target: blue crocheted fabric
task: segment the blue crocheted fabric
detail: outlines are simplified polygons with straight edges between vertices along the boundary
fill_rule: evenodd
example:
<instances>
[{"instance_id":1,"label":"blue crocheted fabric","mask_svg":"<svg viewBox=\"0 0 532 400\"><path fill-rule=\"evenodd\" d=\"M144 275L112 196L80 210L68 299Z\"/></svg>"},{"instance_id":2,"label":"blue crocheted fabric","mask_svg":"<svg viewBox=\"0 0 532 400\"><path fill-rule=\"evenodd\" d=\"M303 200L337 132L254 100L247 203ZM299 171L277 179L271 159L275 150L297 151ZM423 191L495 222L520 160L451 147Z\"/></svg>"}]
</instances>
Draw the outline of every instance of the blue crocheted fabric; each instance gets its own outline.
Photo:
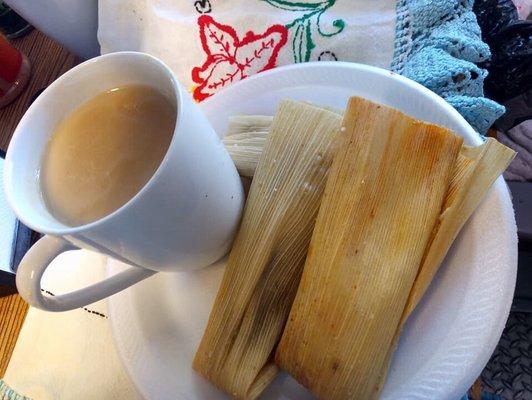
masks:
<instances>
[{"instance_id":1,"label":"blue crocheted fabric","mask_svg":"<svg viewBox=\"0 0 532 400\"><path fill-rule=\"evenodd\" d=\"M504 113L504 107L484 97L483 82L488 72L477 67L475 63L486 60L490 57L490 49L481 39L481 32L472 8L474 0L398 0L395 49L392 65L392 70L420 83L438 94L457 109L464 117L479 133L484 134L494 121Z\"/></svg>"}]
</instances>

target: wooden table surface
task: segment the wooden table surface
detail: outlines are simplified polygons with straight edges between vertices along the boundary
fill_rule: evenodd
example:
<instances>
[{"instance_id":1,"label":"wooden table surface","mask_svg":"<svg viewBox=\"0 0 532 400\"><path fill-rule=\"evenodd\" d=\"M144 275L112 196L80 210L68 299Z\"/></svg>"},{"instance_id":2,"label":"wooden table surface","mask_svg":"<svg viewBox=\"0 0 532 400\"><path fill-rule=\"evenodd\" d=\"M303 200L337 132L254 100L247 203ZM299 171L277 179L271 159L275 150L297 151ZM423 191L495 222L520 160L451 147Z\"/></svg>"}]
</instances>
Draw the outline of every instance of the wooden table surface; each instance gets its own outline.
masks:
<instances>
[{"instance_id":1,"label":"wooden table surface","mask_svg":"<svg viewBox=\"0 0 532 400\"><path fill-rule=\"evenodd\" d=\"M0 110L0 149L6 150L14 130L20 119L29 106L32 100L39 91L47 86L59 76L74 66L79 62L76 57L36 29L24 36L12 41L15 47L19 48L30 60L32 71L31 77L26 88L14 102ZM29 306L16 294L12 294L13 288L0 286L0 378L4 375Z\"/></svg>"}]
</instances>

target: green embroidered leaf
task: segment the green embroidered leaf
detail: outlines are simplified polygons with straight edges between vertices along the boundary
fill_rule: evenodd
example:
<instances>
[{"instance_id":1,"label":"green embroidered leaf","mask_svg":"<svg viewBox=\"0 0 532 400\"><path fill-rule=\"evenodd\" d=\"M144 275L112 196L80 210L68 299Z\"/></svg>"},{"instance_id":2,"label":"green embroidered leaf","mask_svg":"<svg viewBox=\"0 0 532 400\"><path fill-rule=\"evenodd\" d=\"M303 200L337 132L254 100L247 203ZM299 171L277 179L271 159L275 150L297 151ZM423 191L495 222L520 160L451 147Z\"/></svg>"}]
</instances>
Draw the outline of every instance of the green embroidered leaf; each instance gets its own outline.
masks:
<instances>
[{"instance_id":1,"label":"green embroidered leaf","mask_svg":"<svg viewBox=\"0 0 532 400\"><path fill-rule=\"evenodd\" d=\"M294 63L298 63L302 62L301 50L302 46L304 33L303 34L304 29L302 24L301 23L297 23L292 42L292 50L294 57Z\"/></svg>"},{"instance_id":2,"label":"green embroidered leaf","mask_svg":"<svg viewBox=\"0 0 532 400\"><path fill-rule=\"evenodd\" d=\"M298 63L310 61L311 54L313 49L315 48L315 44L312 39L312 34L311 23L310 18L306 20L300 21L294 26L296 26L292 43L292 47L294 58L294 62Z\"/></svg>"},{"instance_id":3,"label":"green embroidered leaf","mask_svg":"<svg viewBox=\"0 0 532 400\"><path fill-rule=\"evenodd\" d=\"M318 34L324 37L331 37L343 31L345 27L345 21L341 19L334 20L332 24L336 30L332 32L323 31L320 26L322 14L329 8L335 4L336 0L316 0L312 1L294 0L261 0L279 9L296 12L303 12L305 13L284 26L293 33L292 42L292 50L295 63L310 61L312 51L316 46L312 38L312 32L311 21L316 17L315 23Z\"/></svg>"},{"instance_id":4,"label":"green embroidered leaf","mask_svg":"<svg viewBox=\"0 0 532 400\"><path fill-rule=\"evenodd\" d=\"M306 47L305 51L304 60L306 62L310 60L310 57L313 49L316 47L312 39L311 23L308 19L305 26L305 43Z\"/></svg>"},{"instance_id":5,"label":"green embroidered leaf","mask_svg":"<svg viewBox=\"0 0 532 400\"><path fill-rule=\"evenodd\" d=\"M312 2L297 1L283 0L262 0L273 6L284 10L293 11L305 11L321 9L325 9L329 7L334 4L335 0L320 0Z\"/></svg>"}]
</instances>

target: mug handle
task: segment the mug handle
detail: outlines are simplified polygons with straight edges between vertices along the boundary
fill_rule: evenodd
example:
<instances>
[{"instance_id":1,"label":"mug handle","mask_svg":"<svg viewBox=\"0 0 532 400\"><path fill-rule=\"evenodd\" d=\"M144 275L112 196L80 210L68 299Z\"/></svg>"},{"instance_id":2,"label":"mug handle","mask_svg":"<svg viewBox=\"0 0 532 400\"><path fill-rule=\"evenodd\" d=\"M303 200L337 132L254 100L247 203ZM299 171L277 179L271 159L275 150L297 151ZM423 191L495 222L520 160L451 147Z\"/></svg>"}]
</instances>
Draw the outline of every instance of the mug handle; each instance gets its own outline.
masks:
<instances>
[{"instance_id":1,"label":"mug handle","mask_svg":"<svg viewBox=\"0 0 532 400\"><path fill-rule=\"evenodd\" d=\"M75 309L100 300L118 292L136 283L153 275L156 271L135 267L131 267L123 271L92 285L69 293L53 296L43 296L41 285L41 278L51 262L60 254L66 251L79 249L63 239L52 236L46 235L32 246L21 261L16 274L16 282L19 293L31 306L47 311L65 311Z\"/></svg>"}]
</instances>

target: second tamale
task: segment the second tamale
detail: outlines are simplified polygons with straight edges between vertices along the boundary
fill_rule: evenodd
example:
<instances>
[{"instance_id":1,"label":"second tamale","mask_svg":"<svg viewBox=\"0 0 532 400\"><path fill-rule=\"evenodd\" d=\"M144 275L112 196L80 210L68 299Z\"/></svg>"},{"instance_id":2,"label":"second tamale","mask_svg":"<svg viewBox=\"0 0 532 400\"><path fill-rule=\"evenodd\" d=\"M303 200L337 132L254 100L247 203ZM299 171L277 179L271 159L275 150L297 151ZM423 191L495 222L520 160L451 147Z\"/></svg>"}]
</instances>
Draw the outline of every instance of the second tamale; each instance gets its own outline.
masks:
<instances>
[{"instance_id":1,"label":"second tamale","mask_svg":"<svg viewBox=\"0 0 532 400\"><path fill-rule=\"evenodd\" d=\"M284 101L280 105L273 122L253 180L240 228L231 251L222 282L213 307L206 330L196 354L193 368L218 387L239 399L252 399L258 396L278 371L272 359L274 348L280 337L297 288L330 164L334 154L334 140L339 132L342 118L333 112L303 103Z\"/></svg>"},{"instance_id":2,"label":"second tamale","mask_svg":"<svg viewBox=\"0 0 532 400\"><path fill-rule=\"evenodd\" d=\"M443 128L417 121L396 110L358 98L351 98L344 119L345 131L330 171L299 288L276 354L276 362L321 399L370 399L376 397L382 370L425 251L445 198L462 139Z\"/></svg>"}]
</instances>

